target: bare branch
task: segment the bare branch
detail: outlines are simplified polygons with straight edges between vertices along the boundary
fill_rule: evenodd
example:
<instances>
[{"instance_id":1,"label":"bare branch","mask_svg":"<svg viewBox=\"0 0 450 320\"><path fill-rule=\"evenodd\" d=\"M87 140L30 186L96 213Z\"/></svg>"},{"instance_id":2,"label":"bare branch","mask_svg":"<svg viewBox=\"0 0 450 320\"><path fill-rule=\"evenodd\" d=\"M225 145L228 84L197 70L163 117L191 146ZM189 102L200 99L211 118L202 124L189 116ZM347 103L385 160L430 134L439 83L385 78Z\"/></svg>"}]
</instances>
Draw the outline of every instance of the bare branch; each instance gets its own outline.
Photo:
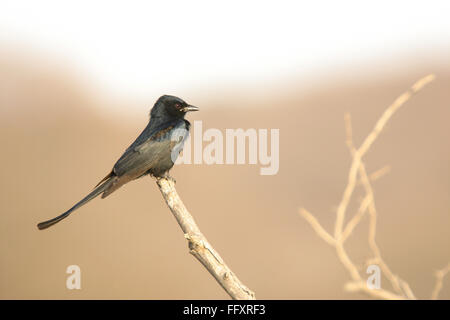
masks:
<instances>
[{"instance_id":1,"label":"bare branch","mask_svg":"<svg viewBox=\"0 0 450 320\"><path fill-rule=\"evenodd\" d=\"M387 165L383 167L374 172L372 172L369 176L369 180L372 181L376 181L378 180L387 174L391 171L391 167L388 165ZM362 184L362 182L360 178L359 184L363 185Z\"/></svg>"},{"instance_id":2,"label":"bare branch","mask_svg":"<svg viewBox=\"0 0 450 320\"><path fill-rule=\"evenodd\" d=\"M342 232L345 219L345 215L347 207L355 187L358 168L361 162L361 159L370 148L386 124L396 111L416 93L435 79L435 75L431 74L416 82L411 88L411 89L401 95L388 107L377 122L375 126L358 149L353 153L353 160L349 172L347 185L337 210L337 215L335 229L335 238L339 238ZM347 128L347 143L350 149L354 149L353 142L351 139L351 134L352 132L351 127L346 126Z\"/></svg>"},{"instance_id":3,"label":"bare branch","mask_svg":"<svg viewBox=\"0 0 450 320\"><path fill-rule=\"evenodd\" d=\"M397 110L405 104L414 94L418 92L435 79L435 74L430 74L417 81L410 89L398 97L385 111L377 122L375 126L372 131L366 138L359 149L360 156L362 157L369 149L380 133L387 123Z\"/></svg>"},{"instance_id":4,"label":"bare branch","mask_svg":"<svg viewBox=\"0 0 450 320\"><path fill-rule=\"evenodd\" d=\"M337 255L341 262L348 271L350 275L354 281L361 281L361 278L362 279L356 266L351 260L346 251L343 244L342 240L340 240L336 242L336 249Z\"/></svg>"},{"instance_id":5,"label":"bare branch","mask_svg":"<svg viewBox=\"0 0 450 320\"><path fill-rule=\"evenodd\" d=\"M369 245L374 255L374 260L379 264L382 271L385 276L391 283L396 292L401 294L402 293L406 294L409 299L416 299L410 288L408 283L404 281L392 272L381 256L381 253L375 239L376 235L376 229L377 213L374 200L374 195L370 180L362 160L360 160L359 167L358 169L361 182L366 192L366 198L370 200L367 203L367 207L359 209L368 209L370 215L369 234L368 239ZM353 143L352 132L351 118L348 113L345 117L345 121L347 137L346 142L350 152L353 157L359 152L361 152L362 147L358 150L356 150ZM380 120L377 122L378 126L382 128L390 117L385 117L383 122L380 125ZM354 218L356 219L363 215L363 213L358 212ZM402 105L396 104L395 102L390 108L396 107L397 109ZM351 220L348 227L354 227ZM400 100L406 102L407 98ZM387 114L386 111L382 117ZM371 134L375 133L375 128L374 130ZM394 113L391 111L390 116ZM377 132L377 136L381 130Z\"/></svg>"},{"instance_id":6,"label":"bare branch","mask_svg":"<svg viewBox=\"0 0 450 320\"><path fill-rule=\"evenodd\" d=\"M305 209L304 208L300 208L299 210L299 214L308 222L309 222L311 226L318 235L320 237L329 244L333 246L335 246L336 241L335 240L320 224L316 218L309 212Z\"/></svg>"},{"instance_id":7,"label":"bare branch","mask_svg":"<svg viewBox=\"0 0 450 320\"><path fill-rule=\"evenodd\" d=\"M346 291L353 292L363 292L373 297L388 300L406 300L404 296L397 295L389 291L382 289L376 289L376 290L368 288L365 282L361 281L359 282L353 282L347 283L344 287Z\"/></svg>"},{"instance_id":8,"label":"bare branch","mask_svg":"<svg viewBox=\"0 0 450 320\"><path fill-rule=\"evenodd\" d=\"M408 283L393 273L383 259L375 239L376 233L377 212L374 199L374 192L370 181L378 179L391 169L387 166L369 176L362 159L373 144L393 114L402 106L417 92L434 79L435 75L428 75L418 81L406 92L401 95L386 109L360 147L356 148L353 141L351 119L349 113L345 117L346 143L352 157L352 161L343 195L337 209L334 236L332 236L324 229L313 215L304 209L300 209L300 214L308 221L319 236L325 241L336 248L337 256L349 273L353 281L346 285L346 290L363 292L375 298L392 299L416 299ZM344 247L344 243L352 233L367 212L370 218L368 239L369 245L374 256L370 261L379 265L384 275L391 283L396 293L383 289L369 289L359 273L358 269L348 255ZM345 226L345 216L354 191L357 185L362 185L366 194L356 213ZM442 286L443 279L450 270L450 265L436 273L436 285L431 297L437 297Z\"/></svg>"},{"instance_id":9,"label":"bare branch","mask_svg":"<svg viewBox=\"0 0 450 320\"><path fill-rule=\"evenodd\" d=\"M375 239L376 235L377 210L374 201L370 201L368 205L368 211L370 216L369 231L368 241L375 258L381 269L385 277L389 280L396 291L400 294L404 289L404 293L408 296L409 299L415 299L415 298L408 284L392 272L386 263L381 256L381 252L377 244ZM363 162L361 162L359 169L361 180L366 192L367 196L374 200L374 195L373 190L371 185Z\"/></svg>"},{"instance_id":10,"label":"bare branch","mask_svg":"<svg viewBox=\"0 0 450 320\"><path fill-rule=\"evenodd\" d=\"M214 249L203 235L191 215L186 208L176 191L174 181L164 178L157 179L157 184L167 204L184 233L185 237L188 241L189 248L192 255L198 259L223 288L233 299L246 300L255 300L255 293L249 289L242 283L225 263L218 253Z\"/></svg>"},{"instance_id":11,"label":"bare branch","mask_svg":"<svg viewBox=\"0 0 450 320\"><path fill-rule=\"evenodd\" d=\"M443 285L443 281L445 277L449 272L450 274L450 263L448 263L448 265L442 269L437 271L436 271L435 275L436 279L435 287L434 288L431 297L432 300L436 300L438 298L439 294L442 289Z\"/></svg>"},{"instance_id":12,"label":"bare branch","mask_svg":"<svg viewBox=\"0 0 450 320\"><path fill-rule=\"evenodd\" d=\"M374 201L373 200L372 196L366 195L359 207L357 212L353 217L348 223L345 228L342 234L342 239L341 237L342 242L346 242L345 241L352 233L355 228L360 222L365 213L366 213L370 203L370 202Z\"/></svg>"}]
</instances>

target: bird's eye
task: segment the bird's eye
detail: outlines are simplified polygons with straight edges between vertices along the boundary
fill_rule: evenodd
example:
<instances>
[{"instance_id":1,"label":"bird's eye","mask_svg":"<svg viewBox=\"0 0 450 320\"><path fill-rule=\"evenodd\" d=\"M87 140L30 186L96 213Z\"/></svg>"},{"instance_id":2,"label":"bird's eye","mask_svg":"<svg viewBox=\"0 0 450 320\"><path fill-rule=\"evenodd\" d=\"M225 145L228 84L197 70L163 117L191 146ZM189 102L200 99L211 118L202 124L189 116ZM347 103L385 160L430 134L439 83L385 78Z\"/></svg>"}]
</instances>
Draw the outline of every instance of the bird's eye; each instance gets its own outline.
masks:
<instances>
[{"instance_id":1,"label":"bird's eye","mask_svg":"<svg viewBox=\"0 0 450 320\"><path fill-rule=\"evenodd\" d=\"M181 107L182 106L178 103L176 103L175 106L176 109L180 109Z\"/></svg>"}]
</instances>

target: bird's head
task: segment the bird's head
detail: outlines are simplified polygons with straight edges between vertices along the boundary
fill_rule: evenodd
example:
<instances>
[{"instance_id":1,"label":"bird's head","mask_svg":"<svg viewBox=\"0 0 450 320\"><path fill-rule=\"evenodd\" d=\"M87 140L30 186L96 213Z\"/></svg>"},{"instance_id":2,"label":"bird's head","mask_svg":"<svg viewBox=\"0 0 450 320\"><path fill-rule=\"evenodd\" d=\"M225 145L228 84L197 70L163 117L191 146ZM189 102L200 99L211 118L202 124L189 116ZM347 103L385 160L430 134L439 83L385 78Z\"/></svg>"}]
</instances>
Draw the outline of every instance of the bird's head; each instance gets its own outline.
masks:
<instances>
[{"instance_id":1,"label":"bird's head","mask_svg":"<svg viewBox=\"0 0 450 320\"><path fill-rule=\"evenodd\" d=\"M168 116L180 118L184 118L187 112L194 111L198 111L199 108L188 104L183 100L177 97L169 95L162 95L157 101L151 111L150 115L153 119L153 117L161 117Z\"/></svg>"}]
</instances>

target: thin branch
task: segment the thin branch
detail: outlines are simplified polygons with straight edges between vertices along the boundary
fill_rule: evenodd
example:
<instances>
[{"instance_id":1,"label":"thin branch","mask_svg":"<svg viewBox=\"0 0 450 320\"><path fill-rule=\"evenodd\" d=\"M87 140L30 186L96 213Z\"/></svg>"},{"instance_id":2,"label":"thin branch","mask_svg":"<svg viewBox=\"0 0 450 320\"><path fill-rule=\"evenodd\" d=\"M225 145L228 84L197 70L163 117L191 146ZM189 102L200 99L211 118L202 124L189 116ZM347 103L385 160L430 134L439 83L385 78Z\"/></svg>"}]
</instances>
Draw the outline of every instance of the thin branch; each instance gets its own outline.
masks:
<instances>
[{"instance_id":1,"label":"thin branch","mask_svg":"<svg viewBox=\"0 0 450 320\"><path fill-rule=\"evenodd\" d=\"M387 174L391 171L391 167L388 165L387 165L376 171L371 173L369 176L369 180L372 181L376 181L378 180ZM361 178L358 184L361 185L362 185L362 183Z\"/></svg>"},{"instance_id":2,"label":"thin branch","mask_svg":"<svg viewBox=\"0 0 450 320\"><path fill-rule=\"evenodd\" d=\"M345 219L346 210L355 187L358 170L362 158L377 138L386 124L396 111L402 106L416 93L435 79L435 75L431 74L416 82L409 90L398 97L385 111L377 122L373 129L366 138L360 147L355 151L349 173L347 185L337 210L337 215L335 227L335 238L339 238L342 232ZM347 136L351 136L351 129L347 129Z\"/></svg>"},{"instance_id":3,"label":"thin branch","mask_svg":"<svg viewBox=\"0 0 450 320\"><path fill-rule=\"evenodd\" d=\"M335 247L339 259L349 273L353 281L345 286L346 290L363 292L373 297L387 299L416 299L408 283L393 273L382 258L380 250L375 240L376 232L377 211L375 205L373 189L370 182L379 178L389 171L389 167L385 167L369 176L362 159L373 144L389 120L397 110L407 102L411 97L434 79L435 75L428 75L415 83L409 90L398 97L384 112L375 125L373 129L365 139L359 148L355 147L353 142L351 120L350 115L345 115L346 143L352 156L352 160L344 192L337 209L334 236L330 235L320 224L316 218L305 209L300 209L301 216L307 220L319 236L329 244ZM370 289L362 279L357 267L351 260L344 247L344 243L361 221L366 212L370 215L368 242L374 257L371 261L379 265L384 275L391 283L396 293L383 289ZM356 213L345 226L345 216L354 191L357 185L362 185L366 194ZM432 297L437 297L442 286L443 279L450 270L450 265L436 273L437 281Z\"/></svg>"},{"instance_id":4,"label":"thin branch","mask_svg":"<svg viewBox=\"0 0 450 320\"><path fill-rule=\"evenodd\" d=\"M382 257L381 252L375 240L376 234L376 230L377 212L374 200L374 194L372 186L363 161L361 160L359 167L359 174L361 182L366 192L366 197L371 200L367 202L367 207L359 209L368 209L370 217L368 242L376 260L385 276L391 283L394 289L399 293L404 293L410 299L416 299L408 283L400 278L392 272ZM348 113L345 118L346 129L347 137L346 142L352 157L359 151L355 149L353 142L351 118ZM399 109L400 105L394 105ZM381 125L384 126L385 122ZM386 121L390 118L386 118Z\"/></svg>"},{"instance_id":5,"label":"thin branch","mask_svg":"<svg viewBox=\"0 0 450 320\"><path fill-rule=\"evenodd\" d=\"M336 249L337 255L341 262L348 271L350 275L354 281L361 281L362 279L361 275L359 273L358 269L354 263L351 260L344 247L342 240L336 242Z\"/></svg>"},{"instance_id":6,"label":"thin branch","mask_svg":"<svg viewBox=\"0 0 450 320\"><path fill-rule=\"evenodd\" d=\"M382 289L370 289L364 281L361 281L357 282L350 282L345 285L345 290L349 291L350 292L363 292L368 295L372 296L376 298L388 300L407 300L403 296L395 294L389 291Z\"/></svg>"},{"instance_id":7,"label":"thin branch","mask_svg":"<svg viewBox=\"0 0 450 320\"><path fill-rule=\"evenodd\" d=\"M352 233L355 227L358 225L365 214L369 206L370 202L374 200L372 195L367 194L361 202L357 212L348 223L343 231L342 236L343 243ZM390 166L386 166L369 175L368 177L370 181L375 181L379 179L390 171ZM363 185L363 180L362 182L361 178L359 184Z\"/></svg>"},{"instance_id":8,"label":"thin branch","mask_svg":"<svg viewBox=\"0 0 450 320\"><path fill-rule=\"evenodd\" d=\"M218 253L214 249L201 232L190 213L189 213L176 191L174 181L164 178L157 179L157 184L162 194L164 199L184 233L185 238L188 240L189 249L191 254L198 259L223 288L233 299L242 300L255 300L255 293L249 289L242 283L225 263Z\"/></svg>"},{"instance_id":9,"label":"thin branch","mask_svg":"<svg viewBox=\"0 0 450 320\"><path fill-rule=\"evenodd\" d=\"M404 292L409 299L415 299L415 297L407 282L406 282L393 273L387 264L381 256L381 252L376 242L377 214L376 206L374 201L370 201L368 208L369 216L370 216L368 241L375 258L381 269L385 277L389 280L396 291L400 293ZM369 180L365 166L363 162L361 162L359 170L361 179L367 195L373 200L374 196L373 190Z\"/></svg>"},{"instance_id":10,"label":"thin branch","mask_svg":"<svg viewBox=\"0 0 450 320\"><path fill-rule=\"evenodd\" d=\"M382 130L390 119L398 109L404 105L414 94L418 92L435 79L435 74L431 74L426 76L414 83L410 89L398 97L385 111L377 122L371 133L368 135L359 149L360 156L362 157L369 149L379 135Z\"/></svg>"},{"instance_id":11,"label":"thin branch","mask_svg":"<svg viewBox=\"0 0 450 320\"><path fill-rule=\"evenodd\" d=\"M360 222L362 218L365 214L366 213L370 203L370 202L374 201L372 197L368 195L366 195L359 207L357 212L353 217L348 223L343 231L341 240L344 242L352 233L355 228Z\"/></svg>"},{"instance_id":12,"label":"thin branch","mask_svg":"<svg viewBox=\"0 0 450 320\"><path fill-rule=\"evenodd\" d=\"M310 212L303 208L299 208L299 214L308 222L309 222L311 226L318 235L320 237L326 242L331 245L335 247L336 242L334 238L322 227L318 221Z\"/></svg>"},{"instance_id":13,"label":"thin branch","mask_svg":"<svg viewBox=\"0 0 450 320\"><path fill-rule=\"evenodd\" d=\"M436 271L435 275L436 279L435 287L434 288L431 297L432 300L436 300L438 298L439 294L442 289L443 285L443 281L445 277L449 272L450 274L450 263L448 263L448 265L442 269L437 271Z\"/></svg>"}]
</instances>

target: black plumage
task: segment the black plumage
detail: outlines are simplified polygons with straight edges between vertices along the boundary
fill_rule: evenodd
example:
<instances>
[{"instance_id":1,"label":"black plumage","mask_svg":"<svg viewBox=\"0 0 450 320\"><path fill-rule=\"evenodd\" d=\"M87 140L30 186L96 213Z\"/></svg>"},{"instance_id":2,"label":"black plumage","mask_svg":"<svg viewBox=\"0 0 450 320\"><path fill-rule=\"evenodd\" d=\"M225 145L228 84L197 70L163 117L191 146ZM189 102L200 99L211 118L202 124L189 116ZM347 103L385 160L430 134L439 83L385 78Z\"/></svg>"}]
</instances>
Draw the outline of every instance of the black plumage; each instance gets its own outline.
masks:
<instances>
[{"instance_id":1,"label":"black plumage","mask_svg":"<svg viewBox=\"0 0 450 320\"><path fill-rule=\"evenodd\" d=\"M183 147L185 139L187 138L189 133L190 123L184 118L187 112L192 111L198 111L197 107L189 105L181 99L170 95L164 95L157 100L150 113L150 120L147 126L132 144L128 147L124 153L115 164L112 170L96 187L93 191L67 211L55 218L38 224L38 229L46 229L70 215L75 210L101 194L103 199L126 183L148 174L158 178L167 176Z\"/></svg>"}]
</instances>

